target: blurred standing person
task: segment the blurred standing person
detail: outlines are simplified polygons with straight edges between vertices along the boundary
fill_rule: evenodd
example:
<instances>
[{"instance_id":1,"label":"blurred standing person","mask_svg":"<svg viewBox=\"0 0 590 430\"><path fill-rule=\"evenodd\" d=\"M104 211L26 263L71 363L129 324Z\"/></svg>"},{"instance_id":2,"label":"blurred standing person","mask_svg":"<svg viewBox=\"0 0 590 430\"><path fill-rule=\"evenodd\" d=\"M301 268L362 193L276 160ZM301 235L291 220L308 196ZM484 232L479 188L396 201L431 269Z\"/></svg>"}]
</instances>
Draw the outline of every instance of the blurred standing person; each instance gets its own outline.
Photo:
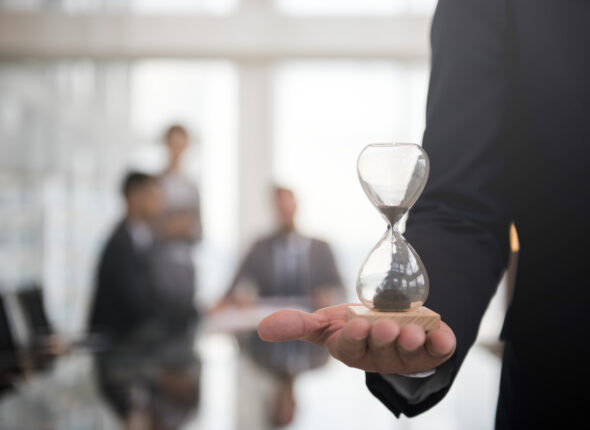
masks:
<instances>
[{"instance_id":1,"label":"blurred standing person","mask_svg":"<svg viewBox=\"0 0 590 430\"><path fill-rule=\"evenodd\" d=\"M189 144L189 136L187 131L182 125L173 125L166 131L164 140L169 156L168 166L159 178L164 196L164 210L155 227L156 237L154 249L154 281L165 309L169 310L169 319L178 321L179 325L186 326L195 321L196 317L194 302L196 275L193 259L194 245L202 239L202 229L199 192L197 186L184 176L181 171L181 163L183 155Z\"/></svg>"},{"instance_id":2,"label":"blurred standing person","mask_svg":"<svg viewBox=\"0 0 590 430\"><path fill-rule=\"evenodd\" d=\"M293 191L285 188L274 188L274 204L279 225L278 230L271 235L258 241L247 254L222 304L245 305L254 305L258 302L277 299L315 310L341 302L344 296L342 284L331 249L327 243L304 235L297 231L295 223L297 204ZM328 353L313 345L298 341L294 341L283 344L272 344L261 341L256 333L252 332L246 335L241 344L248 358L242 376L253 376L252 384L239 384L241 389L249 391L240 393L238 418L239 428L261 428L287 425L293 420L295 410L294 383L295 377L303 371L318 367L328 362ZM256 406L263 407L256 418ZM254 423L250 420L257 418L263 421Z\"/></svg>"}]
</instances>

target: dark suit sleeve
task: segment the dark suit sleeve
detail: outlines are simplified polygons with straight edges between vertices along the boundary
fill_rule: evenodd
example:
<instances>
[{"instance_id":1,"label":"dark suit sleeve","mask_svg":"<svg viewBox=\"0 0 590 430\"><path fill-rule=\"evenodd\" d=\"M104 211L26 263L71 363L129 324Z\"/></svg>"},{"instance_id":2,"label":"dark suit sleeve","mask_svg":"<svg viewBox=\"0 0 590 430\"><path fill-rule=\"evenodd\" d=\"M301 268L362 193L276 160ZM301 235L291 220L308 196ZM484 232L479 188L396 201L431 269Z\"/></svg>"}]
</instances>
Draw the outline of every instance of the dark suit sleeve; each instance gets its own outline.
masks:
<instances>
[{"instance_id":1,"label":"dark suit sleeve","mask_svg":"<svg viewBox=\"0 0 590 430\"><path fill-rule=\"evenodd\" d=\"M474 343L482 316L497 286L508 257L508 230L510 219L507 172L509 131L510 82L507 15L504 1L474 0L440 0L434 17L432 29L432 69L429 90L426 127L423 145L431 160L431 174L424 194L410 214L405 236L423 259L430 278L430 294L426 305L441 314L442 318L454 331L457 338L457 350L451 361L452 371L449 384L412 404L379 374L367 373L367 386L395 414L416 415L435 405L446 394L470 347ZM423 383L428 384L431 378L426 378Z\"/></svg>"},{"instance_id":2,"label":"dark suit sleeve","mask_svg":"<svg viewBox=\"0 0 590 430\"><path fill-rule=\"evenodd\" d=\"M98 278L98 283L92 316L91 325L96 330L105 330L117 334L121 334L133 329L154 315L154 303L149 284L148 268L139 262L130 237L123 228L119 227L115 234L106 246L99 265Z\"/></svg>"}]
</instances>

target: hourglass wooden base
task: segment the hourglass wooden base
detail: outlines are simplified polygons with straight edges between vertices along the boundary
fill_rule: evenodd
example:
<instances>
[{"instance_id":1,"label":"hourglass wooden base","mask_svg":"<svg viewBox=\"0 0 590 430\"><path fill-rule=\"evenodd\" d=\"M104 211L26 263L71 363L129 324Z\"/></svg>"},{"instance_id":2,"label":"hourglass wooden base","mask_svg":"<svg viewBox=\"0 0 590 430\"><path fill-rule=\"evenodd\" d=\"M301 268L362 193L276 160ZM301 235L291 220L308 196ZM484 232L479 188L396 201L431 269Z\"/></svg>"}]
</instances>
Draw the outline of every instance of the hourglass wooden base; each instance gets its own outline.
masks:
<instances>
[{"instance_id":1,"label":"hourglass wooden base","mask_svg":"<svg viewBox=\"0 0 590 430\"><path fill-rule=\"evenodd\" d=\"M347 319L362 318L372 322L380 318L389 318L395 321L400 327L410 323L420 325L426 331L438 329L440 326L441 319L439 314L423 306L413 310L404 312L386 312L371 310L364 306L360 305L358 306L349 306L347 312Z\"/></svg>"}]
</instances>

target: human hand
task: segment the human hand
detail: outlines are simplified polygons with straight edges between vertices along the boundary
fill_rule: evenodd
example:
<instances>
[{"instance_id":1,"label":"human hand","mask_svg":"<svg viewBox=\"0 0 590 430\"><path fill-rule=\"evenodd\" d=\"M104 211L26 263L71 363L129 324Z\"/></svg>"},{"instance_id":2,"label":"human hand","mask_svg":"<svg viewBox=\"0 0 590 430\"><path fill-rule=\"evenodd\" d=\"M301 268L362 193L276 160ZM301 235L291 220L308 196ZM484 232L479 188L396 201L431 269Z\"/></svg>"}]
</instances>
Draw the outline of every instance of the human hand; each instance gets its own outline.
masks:
<instances>
[{"instance_id":1,"label":"human hand","mask_svg":"<svg viewBox=\"0 0 590 430\"><path fill-rule=\"evenodd\" d=\"M439 366L453 355L456 344L455 335L443 321L440 328L426 333L419 325L409 324L400 328L394 321L384 318L371 322L358 318L347 321L346 316L348 304L344 304L321 309L311 314L295 310L281 310L270 315L259 324L258 332L261 339L272 342L292 340L302 340L326 347L332 356L349 366L372 372L387 374L405 374L429 370Z\"/></svg>"}]
</instances>

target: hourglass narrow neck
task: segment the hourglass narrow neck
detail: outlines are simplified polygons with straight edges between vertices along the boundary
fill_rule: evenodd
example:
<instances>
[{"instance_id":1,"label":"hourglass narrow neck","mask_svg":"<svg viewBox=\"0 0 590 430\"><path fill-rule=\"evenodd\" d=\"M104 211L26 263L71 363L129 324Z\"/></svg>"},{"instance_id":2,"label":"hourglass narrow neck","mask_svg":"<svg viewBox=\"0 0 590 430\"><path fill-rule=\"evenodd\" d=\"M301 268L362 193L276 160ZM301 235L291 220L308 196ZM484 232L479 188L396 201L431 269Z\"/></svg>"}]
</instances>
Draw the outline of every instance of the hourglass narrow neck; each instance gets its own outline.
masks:
<instances>
[{"instance_id":1,"label":"hourglass narrow neck","mask_svg":"<svg viewBox=\"0 0 590 430\"><path fill-rule=\"evenodd\" d=\"M398 223L408 210L408 208L400 206L394 206L378 205L377 208L388 223L393 231L398 231L397 226Z\"/></svg>"},{"instance_id":2,"label":"hourglass narrow neck","mask_svg":"<svg viewBox=\"0 0 590 430\"><path fill-rule=\"evenodd\" d=\"M393 225L388 224L387 232L386 233L386 237L388 237L388 240L393 244L398 241L401 240L405 240L402 234L399 230L397 224Z\"/></svg>"}]
</instances>

